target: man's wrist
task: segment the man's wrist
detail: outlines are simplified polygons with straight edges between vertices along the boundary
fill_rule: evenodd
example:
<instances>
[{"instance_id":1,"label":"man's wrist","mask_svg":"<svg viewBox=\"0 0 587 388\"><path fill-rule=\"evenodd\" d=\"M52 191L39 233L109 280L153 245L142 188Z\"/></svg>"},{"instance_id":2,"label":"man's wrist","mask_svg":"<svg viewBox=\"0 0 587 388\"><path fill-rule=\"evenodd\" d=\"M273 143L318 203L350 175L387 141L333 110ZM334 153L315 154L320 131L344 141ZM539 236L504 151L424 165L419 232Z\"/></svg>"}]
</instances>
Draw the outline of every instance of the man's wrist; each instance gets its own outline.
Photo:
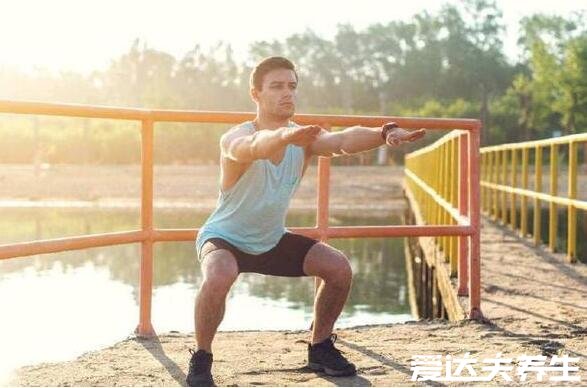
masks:
<instances>
[{"instance_id":1,"label":"man's wrist","mask_svg":"<svg viewBox=\"0 0 587 388\"><path fill-rule=\"evenodd\" d=\"M276 130L278 136L279 142L280 145L284 146L288 144L288 143L287 137L288 127L281 127Z\"/></svg>"},{"instance_id":2,"label":"man's wrist","mask_svg":"<svg viewBox=\"0 0 587 388\"><path fill-rule=\"evenodd\" d=\"M397 123L393 122L385 124L382 126L381 135L382 137L385 142L387 141L387 136L389 132L397 128L399 128L399 126Z\"/></svg>"}]
</instances>

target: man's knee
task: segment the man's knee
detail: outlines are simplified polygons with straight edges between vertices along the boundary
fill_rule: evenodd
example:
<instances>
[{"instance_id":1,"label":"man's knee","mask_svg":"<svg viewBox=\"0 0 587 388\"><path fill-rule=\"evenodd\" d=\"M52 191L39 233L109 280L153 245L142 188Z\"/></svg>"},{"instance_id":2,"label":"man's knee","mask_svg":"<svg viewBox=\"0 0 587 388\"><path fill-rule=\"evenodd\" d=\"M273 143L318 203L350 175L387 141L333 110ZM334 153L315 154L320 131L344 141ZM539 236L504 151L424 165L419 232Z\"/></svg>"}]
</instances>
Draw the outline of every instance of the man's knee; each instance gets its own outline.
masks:
<instances>
[{"instance_id":1,"label":"man's knee","mask_svg":"<svg viewBox=\"0 0 587 388\"><path fill-rule=\"evenodd\" d=\"M328 283L331 283L343 286L350 284L352 277L352 268L348 257L341 251L332 247L329 247L323 261L325 266L320 277Z\"/></svg>"},{"instance_id":2,"label":"man's knee","mask_svg":"<svg viewBox=\"0 0 587 388\"><path fill-rule=\"evenodd\" d=\"M238 268L235 257L227 250L217 250L207 254L204 258L202 263L203 279L202 287L212 288L214 290L220 292L224 291L227 292L238 277Z\"/></svg>"},{"instance_id":3,"label":"man's knee","mask_svg":"<svg viewBox=\"0 0 587 388\"><path fill-rule=\"evenodd\" d=\"M334 264L329 274L330 280L335 282L338 284L345 285L350 283L352 279L352 268L348 257L338 250L334 256Z\"/></svg>"}]
</instances>

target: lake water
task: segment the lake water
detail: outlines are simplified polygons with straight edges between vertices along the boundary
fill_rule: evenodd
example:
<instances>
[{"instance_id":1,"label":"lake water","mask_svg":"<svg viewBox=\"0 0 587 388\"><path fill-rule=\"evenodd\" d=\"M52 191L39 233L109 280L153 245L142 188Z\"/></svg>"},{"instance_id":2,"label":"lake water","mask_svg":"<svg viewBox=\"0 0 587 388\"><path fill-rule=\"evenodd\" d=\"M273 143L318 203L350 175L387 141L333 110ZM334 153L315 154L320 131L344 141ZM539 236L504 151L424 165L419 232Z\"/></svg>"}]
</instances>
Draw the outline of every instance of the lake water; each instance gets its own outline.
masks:
<instances>
[{"instance_id":1,"label":"lake water","mask_svg":"<svg viewBox=\"0 0 587 388\"><path fill-rule=\"evenodd\" d=\"M9 371L22 365L71 359L87 351L107 347L131 335L138 322L138 283L140 248L139 243L118 246L66 252L0 261L0 375L5 377ZM336 327L345 327L366 324L401 322L412 319L407 294L403 239L333 239L329 243L345 252L350 258L354 272L353 289ZM243 273L229 294L225 317L219 330L292 330L307 329L312 321L313 279L285 278ZM202 278L196 260L193 242L166 242L155 244L152 320L155 331L162 333L170 331L193 332L194 299ZM0 209L0 244L88 234L137 229L140 222L137 210L61 209L31 209ZM159 228L192 228L202 224L208 214L199 214L192 210L172 211L156 210L155 225ZM389 218L331 218L331 225L376 225L401 223L400 215ZM310 226L314 224L313 214L289 214L287 222L288 226Z\"/></svg>"}]
</instances>

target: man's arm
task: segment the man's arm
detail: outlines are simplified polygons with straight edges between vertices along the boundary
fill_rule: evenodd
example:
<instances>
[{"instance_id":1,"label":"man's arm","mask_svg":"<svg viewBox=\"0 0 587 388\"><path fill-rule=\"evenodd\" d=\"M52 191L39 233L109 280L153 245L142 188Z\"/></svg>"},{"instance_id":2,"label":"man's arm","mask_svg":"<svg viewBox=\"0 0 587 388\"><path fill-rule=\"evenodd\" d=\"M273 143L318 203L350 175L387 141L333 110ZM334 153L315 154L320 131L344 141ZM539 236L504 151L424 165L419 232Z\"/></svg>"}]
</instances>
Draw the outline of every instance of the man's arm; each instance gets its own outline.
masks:
<instances>
[{"instance_id":1,"label":"man's arm","mask_svg":"<svg viewBox=\"0 0 587 388\"><path fill-rule=\"evenodd\" d=\"M318 138L310 146L310 151L313 155L328 156L337 156L347 154L351 154L368 150L381 146L384 142L381 133L381 128L374 128L354 126L339 132L330 132L323 130Z\"/></svg>"},{"instance_id":2,"label":"man's arm","mask_svg":"<svg viewBox=\"0 0 587 388\"><path fill-rule=\"evenodd\" d=\"M221 137L221 149L224 156L234 161L241 163L249 163L257 159L267 159L289 144L294 144L302 146L306 146L315 140L321 129L319 126L310 125L301 127L285 127L272 130L260 130L250 135L246 129L242 129L232 132L227 133Z\"/></svg>"},{"instance_id":3,"label":"man's arm","mask_svg":"<svg viewBox=\"0 0 587 388\"><path fill-rule=\"evenodd\" d=\"M274 130L260 130L250 135L246 130L240 130L228 133L222 136L220 141L222 153L227 158L240 163L249 163L257 159L264 159L275 153L281 148L285 146L282 136L281 128Z\"/></svg>"},{"instance_id":4,"label":"man's arm","mask_svg":"<svg viewBox=\"0 0 587 388\"><path fill-rule=\"evenodd\" d=\"M425 130L421 129L416 131L407 131L399 127L391 129L387 134L387 141L384 141L382 134L383 127L370 127L354 126L339 132L327 132L325 129L316 140L309 147L311 154L323 156L336 156L348 154L352 154L367 151L376 148L384 144L393 145L397 145L419 139L424 135Z\"/></svg>"}]
</instances>

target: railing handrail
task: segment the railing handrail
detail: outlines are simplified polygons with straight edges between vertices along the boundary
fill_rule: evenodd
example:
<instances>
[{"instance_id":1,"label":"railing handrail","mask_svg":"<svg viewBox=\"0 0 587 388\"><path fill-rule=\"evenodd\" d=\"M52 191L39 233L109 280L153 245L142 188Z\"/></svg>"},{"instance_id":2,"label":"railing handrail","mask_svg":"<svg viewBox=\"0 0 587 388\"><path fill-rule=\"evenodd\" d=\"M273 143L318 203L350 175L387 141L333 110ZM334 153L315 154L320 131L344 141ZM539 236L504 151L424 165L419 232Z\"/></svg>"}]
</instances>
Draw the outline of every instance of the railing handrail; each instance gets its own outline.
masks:
<instances>
[{"instance_id":1,"label":"railing handrail","mask_svg":"<svg viewBox=\"0 0 587 388\"><path fill-rule=\"evenodd\" d=\"M427 184L421 179L412 171L406 167L405 170L407 177L414 181L423 190L431 197L436 201L439 206L443 208L459 226L471 226L470 219L466 216L459 213L459 209L447 200L439 193Z\"/></svg>"},{"instance_id":2,"label":"railing handrail","mask_svg":"<svg viewBox=\"0 0 587 388\"><path fill-rule=\"evenodd\" d=\"M564 206L572 206L578 209L587 211L587 200L573 199L559 195L552 195L537 191L515 187L508 185L504 185L496 184L482 180L481 183L483 187L485 187L500 190L510 194L514 194L534 199L535 198L546 202Z\"/></svg>"},{"instance_id":3,"label":"railing handrail","mask_svg":"<svg viewBox=\"0 0 587 388\"><path fill-rule=\"evenodd\" d=\"M161 241L174 241L193 240L199 229L155 229L153 223L153 149L154 123L162 122L235 123L253 119L256 114L251 112L198 111L111 107L105 106L8 100L0 100L0 113L63 116L85 118L132 120L141 122L141 162L142 166L141 203L141 230L63 238L4 245L0 246L0 260L25 255L57 252L100 246L141 242L142 246L140 274L140 317L137 332L144 336L154 335L151 320L152 277L153 263L153 243ZM328 221L330 158L320 157L318 161L318 199L315 228L289 228L324 240L330 237L443 236L472 236L470 260L474 263L472 268L478 268L479 252L479 212L473 205L469 211L469 218L457 225L418 226L414 225L360 226L330 227ZM467 160L470 167L467 184L471 196L478 196L479 154L479 139L480 121L471 119L423 118L411 117L380 116L297 114L293 119L300 124L320 124L329 129L334 126L352 126L357 125L378 127L389 121L395 121L404 128L453 129L462 129L470 132L468 147L471 151ZM479 297L479 276L473 272L471 289L470 318L480 318Z\"/></svg>"},{"instance_id":4,"label":"railing handrail","mask_svg":"<svg viewBox=\"0 0 587 388\"><path fill-rule=\"evenodd\" d=\"M454 130L438 139L434 142L426 146L413 151L405 155L406 160L413 158L426 153L438 147L443 144L464 134L467 131Z\"/></svg>"},{"instance_id":5,"label":"railing handrail","mask_svg":"<svg viewBox=\"0 0 587 388\"><path fill-rule=\"evenodd\" d=\"M515 143L506 143L497 145L482 147L480 151L482 154L494 151L498 151L516 149L533 148L539 146L548 146L556 144L565 144L573 142L587 142L587 133L579 133L552 138L528 141L524 141Z\"/></svg>"},{"instance_id":6,"label":"railing handrail","mask_svg":"<svg viewBox=\"0 0 587 388\"><path fill-rule=\"evenodd\" d=\"M116 119L161 122L190 122L223 123L227 124L239 122L254 118L255 113L249 112L213 111L189 110L169 110L138 108L123 108L107 106L64 103L51 103L36 101L0 100L0 112L5 113L63 116L91 118ZM334 127L360 125L377 127L389 121L395 121L401 126L407 128L424 128L437 130L464 129L471 130L479 127L479 120L467 119L428 118L392 116L340 115L324 114L296 114L293 119L300 124L327 123Z\"/></svg>"}]
</instances>

